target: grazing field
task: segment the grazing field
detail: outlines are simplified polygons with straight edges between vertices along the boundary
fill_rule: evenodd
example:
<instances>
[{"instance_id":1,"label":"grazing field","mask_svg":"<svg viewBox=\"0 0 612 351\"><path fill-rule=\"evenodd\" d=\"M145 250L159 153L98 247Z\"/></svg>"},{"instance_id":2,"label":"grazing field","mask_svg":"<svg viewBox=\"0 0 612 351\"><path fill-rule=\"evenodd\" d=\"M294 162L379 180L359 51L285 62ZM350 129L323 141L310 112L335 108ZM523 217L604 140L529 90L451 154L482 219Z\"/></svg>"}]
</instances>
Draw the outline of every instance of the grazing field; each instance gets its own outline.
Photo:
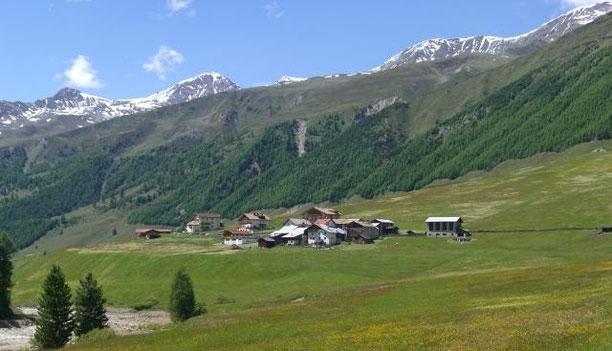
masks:
<instances>
[{"instance_id":1,"label":"grazing field","mask_svg":"<svg viewBox=\"0 0 612 351\"><path fill-rule=\"evenodd\" d=\"M28 256L19 263L15 299L21 302L33 301L40 281L51 262L60 263L72 282L89 271L96 272L111 304L128 305L156 298L165 306L171 278L176 268L184 266L193 278L198 300L208 303L209 313L188 323L157 334L116 339L84 348L139 349L287 349L294 348L333 349L395 349L418 348L453 349L605 349L612 346L612 237L586 232L499 234L477 234L471 244L457 244L444 240L421 238L389 238L370 246L344 246L331 252L301 249L247 250L230 254L209 254L203 252L180 255L175 253L114 252L103 249L62 251L45 258Z\"/></svg>"},{"instance_id":2,"label":"grazing field","mask_svg":"<svg viewBox=\"0 0 612 351\"><path fill-rule=\"evenodd\" d=\"M229 250L213 239L174 237L151 241L129 240L24 256L18 259L13 294L15 304L34 304L40 289L40 283L52 263L60 264L72 284L91 270L104 287L110 305L129 306L157 299L159 308L166 308L171 280L176 269L184 266L193 279L198 301L206 303L209 314L154 334L117 338L74 348L131 350L170 349L407 349L486 350L504 349L557 350L561 349L604 350L612 348L612 237L590 229L542 231L551 228L592 227L612 224L612 154L609 150L611 142L583 144L560 155L543 155L526 160L506 163L489 175L474 175L457 183L435 186L414 193L392 194L373 200L355 200L338 207L348 217L391 217L404 229L424 230L422 222L427 215L462 215L473 230L510 230L506 233L475 233L471 244L458 244L447 240L418 237L390 237L371 245L342 245L333 250L290 248ZM524 229L541 229L537 232L510 232Z\"/></svg>"}]
</instances>

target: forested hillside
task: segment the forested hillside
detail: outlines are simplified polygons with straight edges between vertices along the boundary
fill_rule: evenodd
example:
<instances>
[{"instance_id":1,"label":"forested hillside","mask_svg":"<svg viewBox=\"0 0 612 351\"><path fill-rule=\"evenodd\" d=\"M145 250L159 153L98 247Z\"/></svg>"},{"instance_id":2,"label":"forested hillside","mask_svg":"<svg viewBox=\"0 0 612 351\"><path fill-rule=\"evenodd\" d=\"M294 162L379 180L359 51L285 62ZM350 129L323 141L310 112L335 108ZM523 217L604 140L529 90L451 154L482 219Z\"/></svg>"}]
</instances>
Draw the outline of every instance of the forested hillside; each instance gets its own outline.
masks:
<instances>
[{"instance_id":1,"label":"forested hillside","mask_svg":"<svg viewBox=\"0 0 612 351\"><path fill-rule=\"evenodd\" d=\"M610 139L612 132L612 50L611 46L612 16L608 16L531 55L481 73L462 70L468 62L480 62L480 67L495 67L500 65L480 58L463 58L353 78L331 83L323 79L309 84L227 93L149 113L116 120L32 143L5 148L1 156L0 183L1 187L0 226L12 233L17 244L23 247L66 221L61 215L92 203L97 211L119 210L129 213L131 223L181 226L196 211L212 210L232 219L242 211L291 206L308 202L340 201L355 195L371 198L389 191L405 191L420 188L439 178L455 178L474 170L489 170L507 159L522 158L542 152L559 151L578 143L598 139ZM297 120L306 124L305 154L298 154ZM374 105L382 98L396 97L397 103L379 112ZM202 132L191 132L199 125ZM443 77L452 79L440 84Z\"/></svg>"},{"instance_id":2,"label":"forested hillside","mask_svg":"<svg viewBox=\"0 0 612 351\"><path fill-rule=\"evenodd\" d=\"M190 213L204 206L233 218L241 212L261 208L287 207L308 202L339 201L355 194L368 198L390 191L406 191L420 188L437 179L458 177L474 170L488 170L508 159L523 158L542 152L555 152L584 141L609 139L612 135L612 50L587 47L570 61L557 67L544 67L525 76L479 103L469 107L450 120L440 124L423 135L410 140L400 133L397 124L401 117L410 113L410 105L399 104L343 129L339 117L329 117L311 133L323 130L331 134L304 157L297 157L291 136L291 124L284 124L270 129L234 158L230 158L180 184L164 185L172 175L166 174L152 187L164 191L177 190L135 212L130 219L136 223L182 224L181 210ZM189 156L180 165L188 164Z\"/></svg>"}]
</instances>

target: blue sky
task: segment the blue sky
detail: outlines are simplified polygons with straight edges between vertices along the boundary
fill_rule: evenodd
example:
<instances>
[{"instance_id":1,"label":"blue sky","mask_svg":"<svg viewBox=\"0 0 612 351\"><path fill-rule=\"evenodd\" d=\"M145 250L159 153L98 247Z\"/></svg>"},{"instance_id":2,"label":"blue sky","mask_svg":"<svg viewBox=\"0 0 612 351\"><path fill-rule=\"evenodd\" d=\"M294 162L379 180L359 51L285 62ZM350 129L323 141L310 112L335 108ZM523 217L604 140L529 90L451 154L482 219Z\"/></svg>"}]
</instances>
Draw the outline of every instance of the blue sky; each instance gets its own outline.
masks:
<instances>
[{"instance_id":1,"label":"blue sky","mask_svg":"<svg viewBox=\"0 0 612 351\"><path fill-rule=\"evenodd\" d=\"M59 89L68 85L89 93L110 98L126 98L144 96L172 85L178 81L202 72L215 71L222 73L243 87L272 83L282 75L303 76L365 71L383 62L393 54L422 40L438 37L452 37L485 34L508 36L524 33L575 6L597 2L589 0L436 0L426 1L404 0L73 0L1 0L0 5L0 78L0 99L28 101L53 95Z\"/></svg>"}]
</instances>

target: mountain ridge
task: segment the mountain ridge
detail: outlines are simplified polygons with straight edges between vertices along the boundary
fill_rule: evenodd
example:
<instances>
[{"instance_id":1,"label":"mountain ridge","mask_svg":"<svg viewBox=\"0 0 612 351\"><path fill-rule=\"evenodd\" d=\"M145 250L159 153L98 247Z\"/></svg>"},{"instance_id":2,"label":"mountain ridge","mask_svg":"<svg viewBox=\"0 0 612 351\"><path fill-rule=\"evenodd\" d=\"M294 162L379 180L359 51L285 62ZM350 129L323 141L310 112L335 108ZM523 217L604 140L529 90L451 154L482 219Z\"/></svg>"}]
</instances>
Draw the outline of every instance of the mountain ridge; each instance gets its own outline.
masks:
<instances>
[{"instance_id":1,"label":"mountain ridge","mask_svg":"<svg viewBox=\"0 0 612 351\"><path fill-rule=\"evenodd\" d=\"M207 72L185 79L166 89L141 98L125 99L109 99L85 93L70 87L63 88L51 97L37 100L31 103L0 101L0 130L20 128L30 123L49 123L62 116L76 116L81 117L83 123L93 124L113 118L152 110L160 107L187 102L205 96L239 89L239 86L226 77L216 72Z\"/></svg>"},{"instance_id":2,"label":"mountain ridge","mask_svg":"<svg viewBox=\"0 0 612 351\"><path fill-rule=\"evenodd\" d=\"M497 36L483 35L460 38L452 38L448 39L442 38L428 39L398 53L381 65L373 68L370 72L377 72L395 68L410 64L443 59L469 53L475 53L510 56L520 56L558 39L568 33L576 29L592 22L598 18L612 11L612 2L605 1L600 3L576 8L558 17L527 33L507 38Z\"/></svg>"}]
</instances>

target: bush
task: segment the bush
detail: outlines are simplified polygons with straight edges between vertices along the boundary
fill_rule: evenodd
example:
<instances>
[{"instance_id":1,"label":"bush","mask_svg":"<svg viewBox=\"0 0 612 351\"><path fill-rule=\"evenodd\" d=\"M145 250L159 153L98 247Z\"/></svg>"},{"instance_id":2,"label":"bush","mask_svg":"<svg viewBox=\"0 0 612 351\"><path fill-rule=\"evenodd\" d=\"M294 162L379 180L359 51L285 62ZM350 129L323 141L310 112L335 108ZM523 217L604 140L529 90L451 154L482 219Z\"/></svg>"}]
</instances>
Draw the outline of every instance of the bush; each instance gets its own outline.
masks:
<instances>
[{"instance_id":1,"label":"bush","mask_svg":"<svg viewBox=\"0 0 612 351\"><path fill-rule=\"evenodd\" d=\"M192 317L194 317L206 314L207 312L207 310L204 303L196 303L195 309Z\"/></svg>"},{"instance_id":2,"label":"bush","mask_svg":"<svg viewBox=\"0 0 612 351\"><path fill-rule=\"evenodd\" d=\"M151 309L159 303L158 300L154 299L151 299L146 302L142 304L138 304L131 306L132 309L136 311L140 311L147 310Z\"/></svg>"}]
</instances>

